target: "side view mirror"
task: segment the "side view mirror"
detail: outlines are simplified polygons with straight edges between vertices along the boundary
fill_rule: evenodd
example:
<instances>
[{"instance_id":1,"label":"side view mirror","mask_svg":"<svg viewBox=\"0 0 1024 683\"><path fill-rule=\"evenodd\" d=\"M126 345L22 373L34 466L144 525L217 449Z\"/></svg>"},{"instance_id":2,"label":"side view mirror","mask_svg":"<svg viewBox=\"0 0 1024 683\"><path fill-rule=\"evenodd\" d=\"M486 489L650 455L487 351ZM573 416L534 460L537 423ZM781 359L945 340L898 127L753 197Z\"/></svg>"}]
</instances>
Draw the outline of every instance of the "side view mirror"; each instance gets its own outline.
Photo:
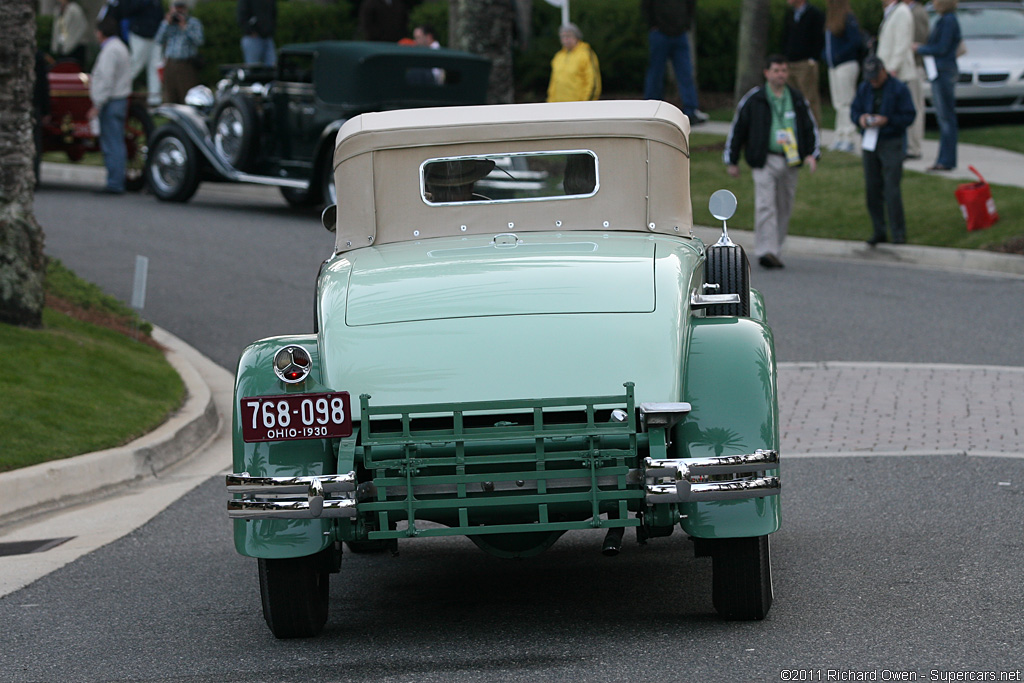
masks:
<instances>
[{"instance_id":1,"label":"side view mirror","mask_svg":"<svg viewBox=\"0 0 1024 683\"><path fill-rule=\"evenodd\" d=\"M328 232L335 233L337 228L337 204L332 204L324 208L321 216L321 220L324 227Z\"/></svg>"},{"instance_id":2,"label":"side view mirror","mask_svg":"<svg viewBox=\"0 0 1024 683\"><path fill-rule=\"evenodd\" d=\"M709 201L709 211L713 217L723 222L723 228L722 235L715 246L734 246L728 235L726 221L734 215L738 204L736 197L731 191L724 189L720 189L712 194Z\"/></svg>"}]
</instances>

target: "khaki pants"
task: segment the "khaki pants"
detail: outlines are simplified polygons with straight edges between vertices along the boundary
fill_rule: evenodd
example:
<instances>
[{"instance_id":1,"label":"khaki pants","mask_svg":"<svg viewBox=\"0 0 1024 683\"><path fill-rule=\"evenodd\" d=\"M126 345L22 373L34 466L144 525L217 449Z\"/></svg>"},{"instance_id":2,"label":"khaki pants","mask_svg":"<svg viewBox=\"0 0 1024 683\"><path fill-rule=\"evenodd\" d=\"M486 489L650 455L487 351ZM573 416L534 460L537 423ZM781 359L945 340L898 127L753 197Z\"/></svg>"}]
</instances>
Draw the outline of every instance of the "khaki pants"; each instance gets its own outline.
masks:
<instances>
[{"instance_id":1,"label":"khaki pants","mask_svg":"<svg viewBox=\"0 0 1024 683\"><path fill-rule=\"evenodd\" d=\"M821 128L821 104L819 90L819 67L817 61L805 60L797 62L790 62L788 67L789 71L788 84L800 91L808 102L817 127Z\"/></svg>"},{"instance_id":2,"label":"khaki pants","mask_svg":"<svg viewBox=\"0 0 1024 683\"><path fill-rule=\"evenodd\" d=\"M854 144L858 138L857 130L850 117L851 105L856 93L859 70L859 64L855 61L849 61L838 65L834 68L829 70L829 82L832 104L836 111L835 131L836 135L835 141L846 144Z\"/></svg>"},{"instance_id":3,"label":"khaki pants","mask_svg":"<svg viewBox=\"0 0 1024 683\"><path fill-rule=\"evenodd\" d=\"M794 202L800 167L788 165L784 156L769 153L764 168L752 169L755 199L755 257L759 258L768 254L779 257L788 232L788 226Z\"/></svg>"},{"instance_id":4,"label":"khaki pants","mask_svg":"<svg viewBox=\"0 0 1024 683\"><path fill-rule=\"evenodd\" d=\"M921 143L924 137L925 123L925 101L923 93L923 84L925 77L925 71L923 67L917 67L918 77L914 79L909 79L905 82L911 95L912 101L917 111L914 122L907 129L907 155L915 157L921 157Z\"/></svg>"}]
</instances>

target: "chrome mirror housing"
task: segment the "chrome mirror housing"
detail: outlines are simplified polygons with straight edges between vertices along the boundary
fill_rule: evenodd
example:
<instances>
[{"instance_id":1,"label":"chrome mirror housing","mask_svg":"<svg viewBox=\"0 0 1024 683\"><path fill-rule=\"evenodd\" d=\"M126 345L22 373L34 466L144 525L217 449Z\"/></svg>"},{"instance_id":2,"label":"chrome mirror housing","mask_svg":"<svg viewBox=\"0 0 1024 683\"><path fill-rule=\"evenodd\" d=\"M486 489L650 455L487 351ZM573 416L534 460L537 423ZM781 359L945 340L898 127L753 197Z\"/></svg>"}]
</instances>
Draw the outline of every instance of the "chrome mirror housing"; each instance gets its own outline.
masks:
<instances>
[{"instance_id":1,"label":"chrome mirror housing","mask_svg":"<svg viewBox=\"0 0 1024 683\"><path fill-rule=\"evenodd\" d=\"M735 213L738 203L736 197L731 191L724 189L720 189L712 194L709 201L709 211L714 218L722 221L723 225L722 235L715 246L734 246L728 235L726 221L730 219Z\"/></svg>"}]
</instances>

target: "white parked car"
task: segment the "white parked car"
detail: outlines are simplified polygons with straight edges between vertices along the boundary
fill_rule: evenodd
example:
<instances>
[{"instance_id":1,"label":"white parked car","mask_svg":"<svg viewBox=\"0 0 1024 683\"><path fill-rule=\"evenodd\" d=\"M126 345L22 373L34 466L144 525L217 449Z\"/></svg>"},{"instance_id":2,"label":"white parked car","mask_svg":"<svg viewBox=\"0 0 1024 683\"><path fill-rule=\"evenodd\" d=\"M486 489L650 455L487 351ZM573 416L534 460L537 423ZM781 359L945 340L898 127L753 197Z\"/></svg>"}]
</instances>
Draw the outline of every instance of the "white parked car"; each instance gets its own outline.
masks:
<instances>
[{"instance_id":1,"label":"white parked car","mask_svg":"<svg viewBox=\"0 0 1024 683\"><path fill-rule=\"evenodd\" d=\"M960 75L955 92L957 113L981 114L1019 112L1024 111L1024 2L994 1L964 1L959 3L957 14L966 51L958 60ZM934 112L930 98L930 87L926 82L925 89L927 111ZM939 17L932 10L932 21Z\"/></svg>"}]
</instances>

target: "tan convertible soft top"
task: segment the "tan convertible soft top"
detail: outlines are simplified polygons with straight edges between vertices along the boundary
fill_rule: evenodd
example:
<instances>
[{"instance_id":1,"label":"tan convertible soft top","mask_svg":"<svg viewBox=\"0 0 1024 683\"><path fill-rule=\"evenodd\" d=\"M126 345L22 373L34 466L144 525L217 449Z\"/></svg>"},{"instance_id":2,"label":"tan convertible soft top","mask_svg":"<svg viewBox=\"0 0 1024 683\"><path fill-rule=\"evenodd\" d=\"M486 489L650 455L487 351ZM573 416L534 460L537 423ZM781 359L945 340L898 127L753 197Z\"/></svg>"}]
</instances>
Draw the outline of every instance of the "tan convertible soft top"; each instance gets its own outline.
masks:
<instances>
[{"instance_id":1,"label":"tan convertible soft top","mask_svg":"<svg viewBox=\"0 0 1024 683\"><path fill-rule=\"evenodd\" d=\"M656 232L689 236L692 220L689 190L689 121L676 107L661 101L599 101L416 109L364 114L347 121L338 133L334 165L338 198L337 245L338 252L371 245L451 235L567 230L602 230ZM427 160L480 155L490 156L557 152L566 150L591 152L597 158L598 186L592 194L543 200L516 200L445 204L425 202L420 169Z\"/></svg>"}]
</instances>

